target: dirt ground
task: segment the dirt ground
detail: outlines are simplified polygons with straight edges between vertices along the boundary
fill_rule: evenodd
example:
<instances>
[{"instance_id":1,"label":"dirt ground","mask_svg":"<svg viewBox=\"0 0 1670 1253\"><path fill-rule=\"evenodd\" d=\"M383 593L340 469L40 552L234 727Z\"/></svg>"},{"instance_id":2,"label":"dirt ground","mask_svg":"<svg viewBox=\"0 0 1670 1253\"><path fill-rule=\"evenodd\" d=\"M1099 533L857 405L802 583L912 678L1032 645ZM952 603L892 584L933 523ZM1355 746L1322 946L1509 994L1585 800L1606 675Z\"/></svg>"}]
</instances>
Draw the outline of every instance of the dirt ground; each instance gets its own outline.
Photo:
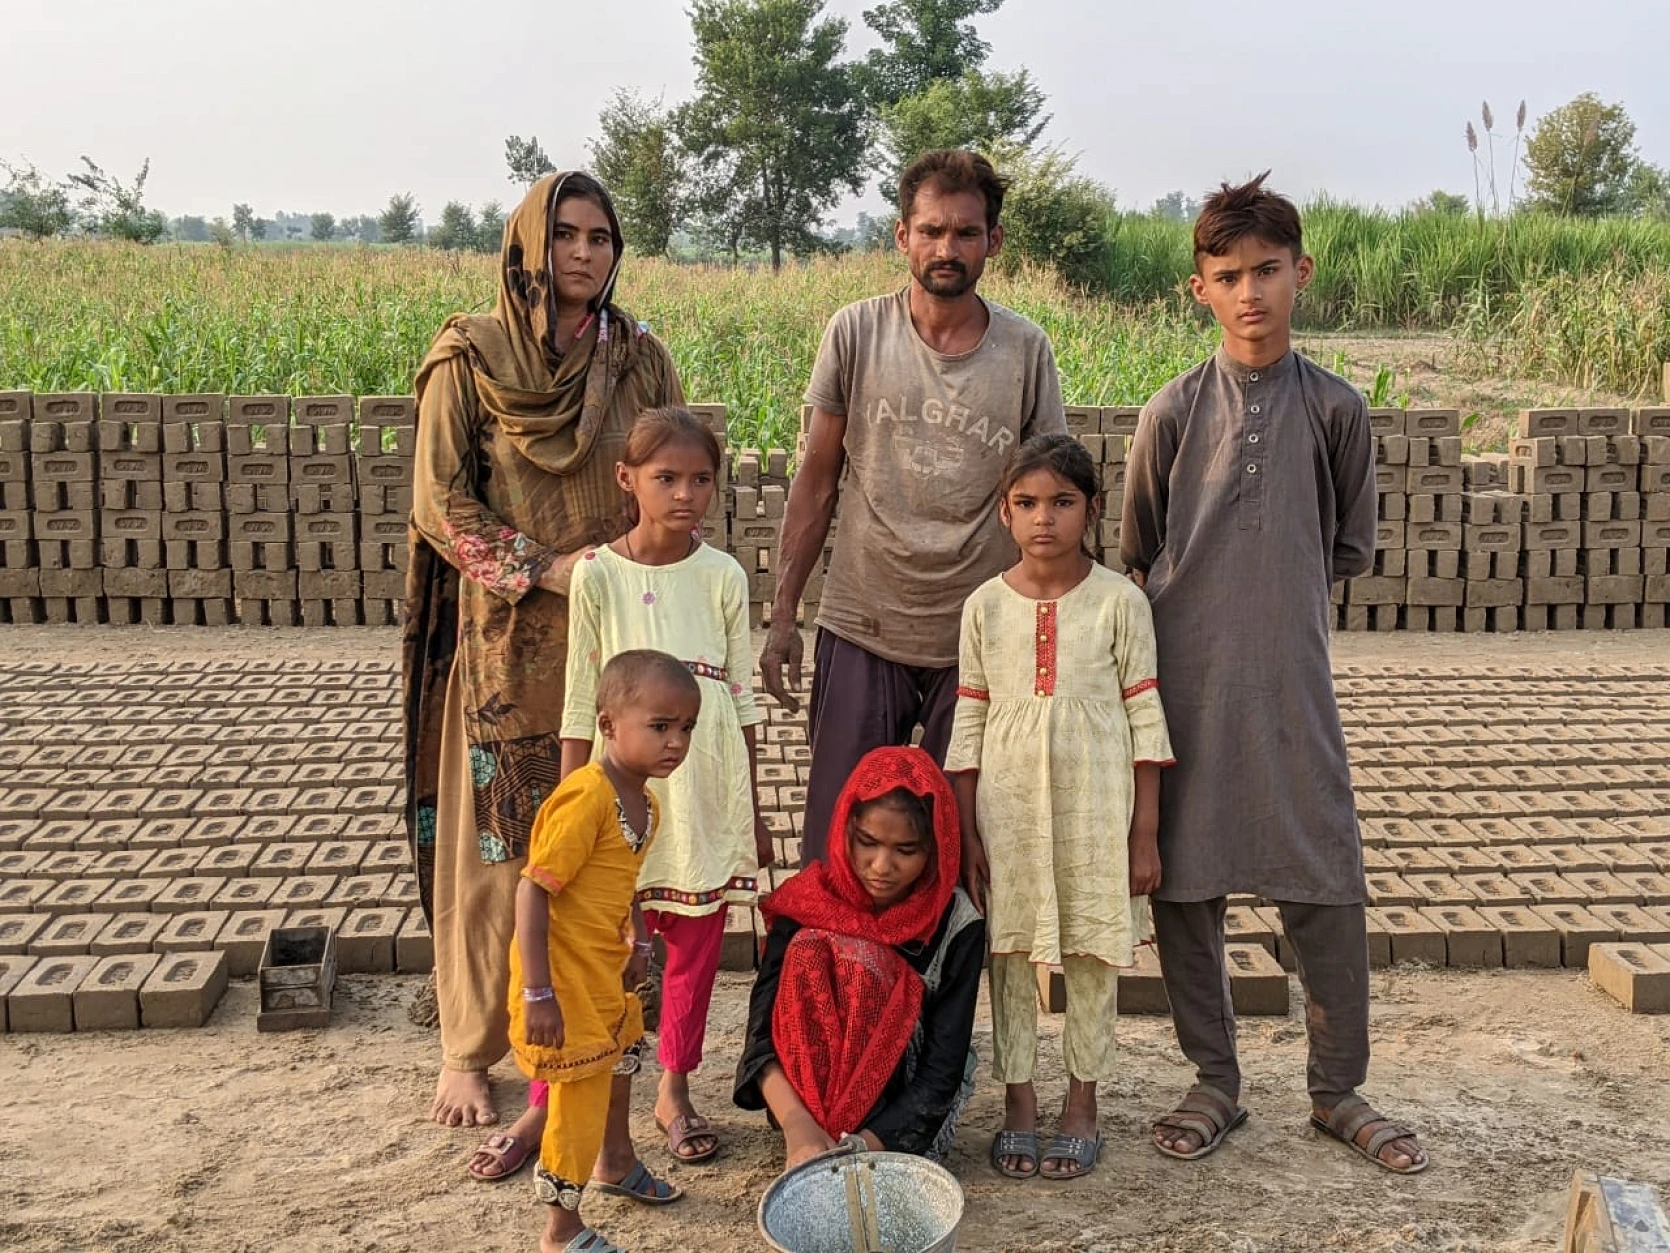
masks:
<instances>
[{"instance_id":1,"label":"dirt ground","mask_svg":"<svg viewBox=\"0 0 1670 1253\"><path fill-rule=\"evenodd\" d=\"M959 1249L1123 1251L1278 1250L1556 1250L1571 1172L1580 1167L1670 1184L1670 1018L1629 1017L1575 974L1394 972L1375 975L1373 1097L1421 1130L1435 1161L1427 1175L1405 1181L1388 1175L1306 1128L1302 1018L1245 1020L1241 1032L1251 1121L1212 1159L1193 1165L1164 1160L1146 1145L1144 1122L1189 1081L1166 1019L1127 1018L1118 1025L1127 1074L1102 1098L1107 1149L1094 1176L1072 1184L1000 1181L984 1161L1002 1114L1001 1092L987 1081L973 1100L950 1165L968 1193ZM326 1032L257 1036L253 986L235 984L207 1029L193 1033L0 1038L0 1076L8 1111L0 1126L0 1247L22 1253L57 1251L283 1253L534 1249L541 1215L526 1175L499 1187L473 1183L461 1167L478 1133L444 1130L424 1121L436 1057L436 1038L408 1023L404 1011L415 977L347 976L339 983L335 1024ZM634 1126L645 1160L689 1191L685 1202L658 1212L607 1199L587 1202L588 1220L636 1251L759 1248L754 1206L781 1165L780 1144L759 1117L731 1109L726 1062L739 1048L748 981L727 974L716 997L708 1069L697 1078L698 1099L725 1137L726 1151L715 1165L679 1169L656 1139L648 1112L652 1074L640 1084ZM1047 1098L1060 1093L1059 1019L1047 1019L1041 1080ZM508 1110L524 1091L507 1065L495 1091ZM989 1056L989 1019L983 1010L975 1043Z\"/></svg>"},{"instance_id":2,"label":"dirt ground","mask_svg":"<svg viewBox=\"0 0 1670 1253\"><path fill-rule=\"evenodd\" d=\"M1002 1111L1001 1091L986 1079L967 1114L951 1164L968 1196L959 1249L1116 1251L1487 1250L1517 1253L1557 1249L1570 1177L1578 1167L1670 1185L1670 1017L1630 1017L1574 972L1429 972L1404 968L1374 973L1374 1063L1366 1093L1422 1133L1435 1165L1421 1178L1396 1179L1307 1129L1301 999L1287 1019L1245 1019L1241 1032L1251 1120L1214 1158L1191 1165L1164 1160L1147 1145L1146 1125L1190 1080L1166 1019L1127 1018L1118 1025L1126 1073L1102 1098L1107 1149L1094 1176L1072 1184L1002 1181L985 1163ZM344 1253L534 1249L541 1216L526 1174L502 1186L474 1184L461 1169L479 1135L426 1122L439 1046L405 1016L415 977L347 976L339 983L335 1022L327 1031L258 1036L253 985L236 982L206 1030L75 1036L0 1036L0 1249L25 1253L110 1250L114 1253ZM714 1007L707 1070L695 1079L699 1102L725 1135L726 1151L713 1166L679 1168L655 1135L649 1112L653 1067L639 1086L633 1124L646 1161L688 1189L688 1199L667 1211L646 1211L609 1198L587 1201L587 1218L635 1252L760 1248L754 1206L781 1165L780 1144L761 1119L730 1107L728 1063L739 1050L748 980L724 974ZM0 651L54 665L154 658L388 658L397 646L394 631L11 628L0 634ZM1639 632L1534 636L1340 636L1335 649L1341 663L1406 668L1623 665L1670 658L1670 634ZM1045 1018L1041 1081L1046 1103L1060 1099L1059 1018ZM512 1112L524 1088L508 1064L497 1071L500 1108ZM989 1018L983 1005L975 1044L989 1058Z\"/></svg>"}]
</instances>

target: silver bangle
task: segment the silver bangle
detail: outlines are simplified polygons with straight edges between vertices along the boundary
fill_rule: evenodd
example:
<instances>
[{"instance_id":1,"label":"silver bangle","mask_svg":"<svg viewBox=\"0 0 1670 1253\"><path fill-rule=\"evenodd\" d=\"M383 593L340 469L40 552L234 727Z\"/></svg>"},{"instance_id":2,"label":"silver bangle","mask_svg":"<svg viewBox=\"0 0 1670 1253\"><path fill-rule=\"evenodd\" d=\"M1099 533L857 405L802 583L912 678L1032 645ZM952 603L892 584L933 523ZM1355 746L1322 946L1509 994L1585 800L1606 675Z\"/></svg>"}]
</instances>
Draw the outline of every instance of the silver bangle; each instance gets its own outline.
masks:
<instances>
[{"instance_id":1,"label":"silver bangle","mask_svg":"<svg viewBox=\"0 0 1670 1253\"><path fill-rule=\"evenodd\" d=\"M635 954L648 956L653 954L653 944L649 941L634 941L632 947Z\"/></svg>"},{"instance_id":2,"label":"silver bangle","mask_svg":"<svg viewBox=\"0 0 1670 1253\"><path fill-rule=\"evenodd\" d=\"M528 1003L549 1002L555 1000L554 988L547 986L538 988L528 987L522 988L522 999Z\"/></svg>"}]
</instances>

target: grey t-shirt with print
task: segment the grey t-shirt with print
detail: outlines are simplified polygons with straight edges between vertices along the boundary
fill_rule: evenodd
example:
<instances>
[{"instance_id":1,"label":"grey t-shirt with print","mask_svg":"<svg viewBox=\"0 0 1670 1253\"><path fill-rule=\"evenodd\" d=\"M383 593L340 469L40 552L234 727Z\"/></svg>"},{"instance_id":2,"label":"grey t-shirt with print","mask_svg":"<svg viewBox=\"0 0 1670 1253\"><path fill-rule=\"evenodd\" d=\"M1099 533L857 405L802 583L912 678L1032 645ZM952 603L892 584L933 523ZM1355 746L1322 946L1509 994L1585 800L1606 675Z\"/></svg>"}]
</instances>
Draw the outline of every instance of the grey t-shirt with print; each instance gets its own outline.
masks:
<instances>
[{"instance_id":1,"label":"grey t-shirt with print","mask_svg":"<svg viewBox=\"0 0 1670 1253\"><path fill-rule=\"evenodd\" d=\"M1018 554L999 516L997 489L1004 464L1019 443L1034 434L1065 431L1065 413L1053 351L1041 327L988 300L989 326L979 345L954 357L935 352L920 338L910 317L908 289L848 305L833 316L825 331L805 399L809 404L846 418L840 521L817 620L818 626L889 661L911 666L946 667L956 664L962 605L971 591L1012 564Z\"/></svg>"}]
</instances>

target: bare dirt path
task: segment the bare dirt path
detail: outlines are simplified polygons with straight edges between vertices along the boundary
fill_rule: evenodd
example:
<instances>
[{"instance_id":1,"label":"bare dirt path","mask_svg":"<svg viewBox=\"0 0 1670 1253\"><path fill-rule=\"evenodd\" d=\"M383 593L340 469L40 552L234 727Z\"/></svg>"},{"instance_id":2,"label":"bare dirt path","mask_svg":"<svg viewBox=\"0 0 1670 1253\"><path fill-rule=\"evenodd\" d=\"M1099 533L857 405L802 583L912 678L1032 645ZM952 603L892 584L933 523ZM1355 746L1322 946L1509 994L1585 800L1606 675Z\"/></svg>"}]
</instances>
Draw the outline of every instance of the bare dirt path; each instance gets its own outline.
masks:
<instances>
[{"instance_id":1,"label":"bare dirt path","mask_svg":"<svg viewBox=\"0 0 1670 1253\"><path fill-rule=\"evenodd\" d=\"M1436 1165L1413 1181L1393 1178L1306 1129L1301 1018L1246 1020L1242 1033L1252 1119L1215 1158L1190 1166L1162 1159L1146 1145L1145 1122L1188 1083L1165 1019L1127 1018L1118 1025L1128 1072L1103 1099L1107 1147L1097 1174L1079 1184L1006 1183L985 1165L985 1149L1001 1118L1001 1093L985 1083L969 1113L951 1166L966 1188L969 1206L957 1247L973 1250L1354 1250L1555 1250L1569 1177L1577 1166L1670 1183L1670 1018L1629 1018L1574 973L1376 973L1372 1095L1423 1131ZM403 1014L415 977L351 976L340 983L335 1024L326 1032L261 1037L254 1032L254 989L236 984L208 1029L194 1033L0 1038L0 1083L7 1109L0 1126L0 1247L22 1253L57 1251L291 1253L534 1249L539 1213L526 1177L495 1188L470 1182L460 1168L476 1136L424 1122L437 1046ZM689 1189L685 1203L655 1213L610 1200L588 1202L587 1216L630 1249L652 1251L758 1248L753 1207L780 1165L780 1147L761 1119L729 1108L725 1062L739 1045L748 981L723 975L709 1045L716 1062L698 1077L698 1098L727 1139L717 1165L679 1170L653 1136L645 1075L634 1123L645 1158ZM1044 1093L1060 1089L1058 1018L1042 1050ZM508 1109L523 1088L505 1066L497 1094ZM983 1009L976 1045L987 1051L989 1020Z\"/></svg>"},{"instance_id":2,"label":"bare dirt path","mask_svg":"<svg viewBox=\"0 0 1670 1253\"><path fill-rule=\"evenodd\" d=\"M1180 1094L1189 1078L1165 1019L1127 1017L1118 1026L1127 1072L1103 1099L1108 1146L1096 1175L1078 1184L1007 1183L985 1166L986 1148L1001 1119L1001 1093L986 1081L969 1111L952 1164L969 1197L958 1247L971 1250L1232 1251L1556 1250L1570 1175L1579 1166L1670 1185L1670 1018L1629 1017L1575 972L1451 972L1402 969L1374 972L1374 1064L1368 1094L1422 1131L1436 1164L1420 1179L1397 1180L1305 1129L1304 1038L1297 984L1290 1017L1242 1023L1251 1122L1215 1158L1190 1166L1161 1159L1146 1143L1146 1122ZM332 1028L319 1032L258 1036L253 986L237 982L204 1031L0 1037L0 1250L15 1251L359 1253L371 1250L531 1250L540 1216L526 1176L496 1188L468 1181L461 1166L479 1134L440 1129L425 1121L438 1044L404 1016L414 977L345 976ZM748 979L723 974L698 1099L727 1139L716 1166L679 1169L659 1144L648 1115L652 1073L640 1085L635 1125L646 1159L690 1190L686 1203L657 1213L606 1200L588 1202L588 1217L637 1251L758 1248L753 1207L780 1165L780 1147L761 1120L730 1108L727 1062L739 1049ZM120 681L142 685L142 662L391 660L399 644L392 630L10 628L0 632L0 660L66 671L137 661ZM1379 667L1407 679L1422 673L1498 676L1509 694L1516 674L1573 676L1670 663L1670 632L1525 636L1340 636L1335 653L1344 668ZM1059 1097L1059 1018L1047 1020L1042 1080L1047 1101ZM508 1112L523 1092L510 1066L500 1066L499 1099ZM989 1054L989 1020L983 1008L976 1045Z\"/></svg>"}]
</instances>

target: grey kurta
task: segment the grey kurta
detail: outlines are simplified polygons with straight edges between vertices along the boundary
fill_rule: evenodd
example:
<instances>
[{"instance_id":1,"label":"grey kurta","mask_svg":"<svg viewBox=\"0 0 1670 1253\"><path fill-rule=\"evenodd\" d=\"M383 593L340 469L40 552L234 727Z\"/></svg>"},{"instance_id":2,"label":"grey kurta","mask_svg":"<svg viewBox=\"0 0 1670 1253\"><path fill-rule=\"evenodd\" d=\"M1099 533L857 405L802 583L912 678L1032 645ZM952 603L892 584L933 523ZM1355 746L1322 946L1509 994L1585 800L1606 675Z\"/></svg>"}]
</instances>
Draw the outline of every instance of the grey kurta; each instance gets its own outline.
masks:
<instances>
[{"instance_id":1,"label":"grey kurta","mask_svg":"<svg viewBox=\"0 0 1670 1253\"><path fill-rule=\"evenodd\" d=\"M1239 891L1312 904L1354 904L1365 900L1361 849L1344 739L1333 688L1329 649L1331 583L1371 568L1377 515L1372 439L1364 396L1349 383L1292 352L1268 367L1249 370L1220 350L1214 357L1168 384L1144 407L1129 458L1120 549L1127 566L1146 573L1157 638L1160 688L1178 764L1163 777L1159 845L1164 873L1158 900L1203 901Z\"/></svg>"}]
</instances>

